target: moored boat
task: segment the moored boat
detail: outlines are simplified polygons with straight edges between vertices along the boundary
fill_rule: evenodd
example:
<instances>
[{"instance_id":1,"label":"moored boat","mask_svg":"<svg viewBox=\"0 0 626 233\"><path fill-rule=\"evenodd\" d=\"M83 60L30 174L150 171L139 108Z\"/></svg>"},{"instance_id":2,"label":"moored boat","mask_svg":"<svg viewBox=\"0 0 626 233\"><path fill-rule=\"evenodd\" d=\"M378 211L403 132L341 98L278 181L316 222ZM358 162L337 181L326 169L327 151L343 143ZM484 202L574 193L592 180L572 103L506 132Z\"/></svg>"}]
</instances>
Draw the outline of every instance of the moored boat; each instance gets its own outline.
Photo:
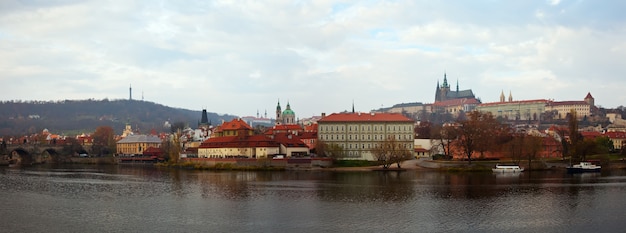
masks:
<instances>
[{"instance_id":1,"label":"moored boat","mask_svg":"<svg viewBox=\"0 0 626 233\"><path fill-rule=\"evenodd\" d=\"M584 161L586 162L580 162L579 164L575 164L571 166L567 167L567 171L571 173L593 172L600 172L601 168L601 166L593 164L593 163Z\"/></svg>"},{"instance_id":2,"label":"moored boat","mask_svg":"<svg viewBox=\"0 0 626 233\"><path fill-rule=\"evenodd\" d=\"M503 165L497 164L492 170L493 172L504 173L511 173L520 172L524 171L524 169L517 165Z\"/></svg>"}]
</instances>

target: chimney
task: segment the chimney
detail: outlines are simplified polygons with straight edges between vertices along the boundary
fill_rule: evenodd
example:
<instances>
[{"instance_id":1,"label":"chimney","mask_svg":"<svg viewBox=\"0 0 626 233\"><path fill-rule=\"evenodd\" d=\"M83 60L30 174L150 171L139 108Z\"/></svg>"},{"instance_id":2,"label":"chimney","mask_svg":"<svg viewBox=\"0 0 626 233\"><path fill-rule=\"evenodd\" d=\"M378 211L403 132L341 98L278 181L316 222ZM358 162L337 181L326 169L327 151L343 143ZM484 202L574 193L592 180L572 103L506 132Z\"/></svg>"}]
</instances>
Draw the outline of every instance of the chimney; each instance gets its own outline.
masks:
<instances>
[{"instance_id":1,"label":"chimney","mask_svg":"<svg viewBox=\"0 0 626 233\"><path fill-rule=\"evenodd\" d=\"M323 118L326 117L326 113L322 112L324 113L321 113L321 117Z\"/></svg>"}]
</instances>

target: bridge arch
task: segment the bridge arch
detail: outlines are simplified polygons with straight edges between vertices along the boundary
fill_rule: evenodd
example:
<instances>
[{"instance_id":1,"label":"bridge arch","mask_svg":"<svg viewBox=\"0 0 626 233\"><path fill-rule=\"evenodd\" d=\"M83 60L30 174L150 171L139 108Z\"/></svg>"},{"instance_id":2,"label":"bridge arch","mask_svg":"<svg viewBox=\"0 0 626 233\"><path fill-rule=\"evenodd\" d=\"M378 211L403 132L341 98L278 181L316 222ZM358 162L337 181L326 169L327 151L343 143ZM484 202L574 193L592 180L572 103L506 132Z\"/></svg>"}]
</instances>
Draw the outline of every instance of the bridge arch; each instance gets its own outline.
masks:
<instances>
[{"instance_id":1,"label":"bridge arch","mask_svg":"<svg viewBox=\"0 0 626 233\"><path fill-rule=\"evenodd\" d=\"M23 148L19 147L20 148L13 149L9 155L9 163L12 164L29 165L33 163L33 157L28 151Z\"/></svg>"}]
</instances>

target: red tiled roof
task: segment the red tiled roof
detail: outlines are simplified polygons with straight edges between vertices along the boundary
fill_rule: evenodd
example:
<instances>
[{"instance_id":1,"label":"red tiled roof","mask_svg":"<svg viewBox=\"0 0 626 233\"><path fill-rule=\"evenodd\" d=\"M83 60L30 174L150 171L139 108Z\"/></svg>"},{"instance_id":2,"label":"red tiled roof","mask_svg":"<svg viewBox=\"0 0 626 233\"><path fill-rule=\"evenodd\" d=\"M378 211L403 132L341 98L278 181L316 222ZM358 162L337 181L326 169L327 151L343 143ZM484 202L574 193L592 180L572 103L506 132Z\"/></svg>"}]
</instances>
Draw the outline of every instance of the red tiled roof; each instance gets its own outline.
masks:
<instances>
[{"instance_id":1,"label":"red tiled roof","mask_svg":"<svg viewBox=\"0 0 626 233\"><path fill-rule=\"evenodd\" d=\"M602 136L602 133L593 131L589 132L580 132L581 135L586 138L594 138Z\"/></svg>"},{"instance_id":2,"label":"red tiled roof","mask_svg":"<svg viewBox=\"0 0 626 233\"><path fill-rule=\"evenodd\" d=\"M301 132L303 133L299 133L298 136L299 137L302 139L317 139L317 132Z\"/></svg>"},{"instance_id":3,"label":"red tiled roof","mask_svg":"<svg viewBox=\"0 0 626 233\"><path fill-rule=\"evenodd\" d=\"M591 94L590 93L589 91L588 93L584 99L586 99L593 98Z\"/></svg>"},{"instance_id":4,"label":"red tiled roof","mask_svg":"<svg viewBox=\"0 0 626 233\"><path fill-rule=\"evenodd\" d=\"M224 131L229 130L237 130L241 129L252 130L252 127L251 127L244 121L240 119L234 119L232 120L224 123L220 126L220 130Z\"/></svg>"},{"instance_id":5,"label":"red tiled roof","mask_svg":"<svg viewBox=\"0 0 626 233\"><path fill-rule=\"evenodd\" d=\"M310 132L319 130L318 129L318 125L316 121L315 123L308 125L307 124L304 128L305 131Z\"/></svg>"},{"instance_id":6,"label":"red tiled roof","mask_svg":"<svg viewBox=\"0 0 626 233\"><path fill-rule=\"evenodd\" d=\"M413 122L413 120L402 115L398 113L334 113L319 120L318 122L352 122L356 121L367 122Z\"/></svg>"},{"instance_id":7,"label":"red tiled roof","mask_svg":"<svg viewBox=\"0 0 626 233\"><path fill-rule=\"evenodd\" d=\"M605 135L610 138L612 139L621 138L623 139L626 138L626 132L606 132Z\"/></svg>"}]
</instances>

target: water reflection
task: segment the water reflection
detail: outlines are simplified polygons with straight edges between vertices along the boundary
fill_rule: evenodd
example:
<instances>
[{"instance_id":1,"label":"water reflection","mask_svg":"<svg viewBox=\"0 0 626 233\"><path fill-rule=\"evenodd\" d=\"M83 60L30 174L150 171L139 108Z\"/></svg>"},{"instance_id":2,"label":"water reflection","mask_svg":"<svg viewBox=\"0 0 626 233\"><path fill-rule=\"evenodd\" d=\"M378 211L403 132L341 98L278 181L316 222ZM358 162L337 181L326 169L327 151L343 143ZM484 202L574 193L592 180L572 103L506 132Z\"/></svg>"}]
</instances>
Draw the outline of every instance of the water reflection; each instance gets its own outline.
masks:
<instances>
[{"instance_id":1,"label":"water reflection","mask_svg":"<svg viewBox=\"0 0 626 233\"><path fill-rule=\"evenodd\" d=\"M267 232L308 230L318 232L371 231L414 232L418 229L428 232L451 232L467 231L490 232L568 231L581 232L588 230L602 231L624 227L621 220L626 204L623 195L626 191L626 172L622 170L585 174L568 174L564 171L536 172L524 172L520 174L462 173L448 173L417 171L393 172L337 172L315 171L259 172L218 172L166 169L142 166L39 166L21 169L0 168L0 204L4 207L0 212L6 221L0 224L0 229L22 229L26 231L93 231L94 227L103 231L154 231ZM38 223L21 228L12 223L29 222L34 220ZM53 222L66 222L70 225L58 225Z\"/></svg>"}]
</instances>

